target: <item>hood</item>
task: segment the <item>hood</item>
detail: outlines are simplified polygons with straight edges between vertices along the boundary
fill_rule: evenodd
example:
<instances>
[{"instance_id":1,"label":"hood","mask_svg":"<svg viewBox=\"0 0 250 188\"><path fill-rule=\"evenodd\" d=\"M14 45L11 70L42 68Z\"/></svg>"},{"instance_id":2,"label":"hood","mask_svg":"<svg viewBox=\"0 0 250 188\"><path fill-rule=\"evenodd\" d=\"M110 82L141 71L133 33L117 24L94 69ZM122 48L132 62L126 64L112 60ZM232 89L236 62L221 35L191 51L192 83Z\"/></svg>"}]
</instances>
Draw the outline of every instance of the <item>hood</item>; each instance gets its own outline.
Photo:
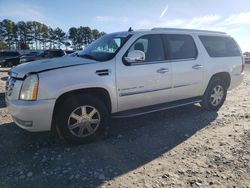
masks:
<instances>
[{"instance_id":1,"label":"hood","mask_svg":"<svg viewBox=\"0 0 250 188\"><path fill-rule=\"evenodd\" d=\"M72 66L77 66L81 65L88 64L95 62L95 61L87 59L76 57L65 56L63 57L50 59L40 60L22 64L15 67L11 69L10 74L11 72L11 76L16 77L21 79L25 77L25 75L29 74L30 73L37 73L45 71L47 71L60 68L64 68Z\"/></svg>"}]
</instances>

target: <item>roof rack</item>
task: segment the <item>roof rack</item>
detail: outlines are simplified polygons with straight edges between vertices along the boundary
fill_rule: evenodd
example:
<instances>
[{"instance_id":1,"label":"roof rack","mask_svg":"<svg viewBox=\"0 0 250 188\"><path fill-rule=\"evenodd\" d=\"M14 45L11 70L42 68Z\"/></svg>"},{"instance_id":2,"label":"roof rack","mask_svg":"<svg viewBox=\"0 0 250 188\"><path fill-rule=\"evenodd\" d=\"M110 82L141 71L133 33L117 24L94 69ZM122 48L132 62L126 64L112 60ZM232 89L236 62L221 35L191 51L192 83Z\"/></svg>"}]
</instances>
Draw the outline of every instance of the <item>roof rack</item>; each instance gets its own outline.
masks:
<instances>
[{"instance_id":1,"label":"roof rack","mask_svg":"<svg viewBox=\"0 0 250 188\"><path fill-rule=\"evenodd\" d=\"M155 27L157 28L152 28L152 30L161 30L176 31L184 31L195 32L206 33L210 32L209 33L226 34L225 32L217 31L202 30L194 29L189 29L175 28L159 28Z\"/></svg>"}]
</instances>

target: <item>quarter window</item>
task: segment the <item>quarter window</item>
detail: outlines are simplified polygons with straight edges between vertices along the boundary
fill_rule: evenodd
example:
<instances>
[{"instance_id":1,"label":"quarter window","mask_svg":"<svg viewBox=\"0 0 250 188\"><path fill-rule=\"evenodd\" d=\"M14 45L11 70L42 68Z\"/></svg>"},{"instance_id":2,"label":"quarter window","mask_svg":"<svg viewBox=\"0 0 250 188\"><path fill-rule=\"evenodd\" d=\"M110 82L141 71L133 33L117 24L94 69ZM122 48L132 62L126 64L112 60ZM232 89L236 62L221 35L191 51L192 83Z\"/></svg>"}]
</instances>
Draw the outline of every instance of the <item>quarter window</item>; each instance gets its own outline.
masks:
<instances>
[{"instance_id":1,"label":"quarter window","mask_svg":"<svg viewBox=\"0 0 250 188\"><path fill-rule=\"evenodd\" d=\"M167 59L170 60L187 59L196 58L197 56L197 49L193 39L192 36L188 35L176 34L167 34L169 35L164 35L164 41L166 48Z\"/></svg>"},{"instance_id":2,"label":"quarter window","mask_svg":"<svg viewBox=\"0 0 250 188\"><path fill-rule=\"evenodd\" d=\"M144 52L146 57L145 62L152 62L161 61L165 60L163 45L160 35L146 35L136 40L136 41L130 48L128 51L139 50Z\"/></svg>"},{"instance_id":3,"label":"quarter window","mask_svg":"<svg viewBox=\"0 0 250 188\"><path fill-rule=\"evenodd\" d=\"M209 56L214 57L226 57L241 56L241 54L240 50L235 41L231 37L213 36L199 36L200 39L209 55Z\"/></svg>"}]
</instances>

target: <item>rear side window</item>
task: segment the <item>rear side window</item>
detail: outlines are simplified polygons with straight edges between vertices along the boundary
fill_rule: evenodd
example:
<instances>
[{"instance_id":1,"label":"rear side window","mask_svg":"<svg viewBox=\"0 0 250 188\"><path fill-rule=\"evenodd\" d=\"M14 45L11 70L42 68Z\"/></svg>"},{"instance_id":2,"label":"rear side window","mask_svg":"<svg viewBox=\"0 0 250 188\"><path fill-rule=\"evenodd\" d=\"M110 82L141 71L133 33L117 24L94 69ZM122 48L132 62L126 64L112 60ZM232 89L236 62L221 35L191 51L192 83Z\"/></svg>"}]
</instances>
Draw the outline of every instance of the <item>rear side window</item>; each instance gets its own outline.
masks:
<instances>
[{"instance_id":1,"label":"rear side window","mask_svg":"<svg viewBox=\"0 0 250 188\"><path fill-rule=\"evenodd\" d=\"M144 52L146 57L145 62L150 62L161 61L165 60L165 57L163 45L160 35L145 35L136 40L136 42L132 45L128 51L139 50Z\"/></svg>"},{"instance_id":2,"label":"rear side window","mask_svg":"<svg viewBox=\"0 0 250 188\"><path fill-rule=\"evenodd\" d=\"M199 36L199 37L205 48L210 57L226 57L241 56L241 53L239 48L234 40L230 37L212 36Z\"/></svg>"},{"instance_id":3,"label":"rear side window","mask_svg":"<svg viewBox=\"0 0 250 188\"><path fill-rule=\"evenodd\" d=\"M192 37L193 36L188 35L178 34L170 34L166 35L163 35L166 48L167 59L169 60L188 59L192 59L197 57L197 49L194 41Z\"/></svg>"}]
</instances>

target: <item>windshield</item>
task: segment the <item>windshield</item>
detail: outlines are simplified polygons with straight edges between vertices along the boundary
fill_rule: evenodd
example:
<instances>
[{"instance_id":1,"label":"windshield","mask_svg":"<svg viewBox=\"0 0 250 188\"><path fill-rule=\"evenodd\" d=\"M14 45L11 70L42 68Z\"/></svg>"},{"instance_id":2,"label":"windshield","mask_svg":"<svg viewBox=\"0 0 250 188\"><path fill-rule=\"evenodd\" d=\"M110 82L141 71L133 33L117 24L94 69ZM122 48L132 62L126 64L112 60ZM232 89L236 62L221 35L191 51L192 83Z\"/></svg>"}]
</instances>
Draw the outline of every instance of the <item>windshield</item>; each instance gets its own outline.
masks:
<instances>
[{"instance_id":1,"label":"windshield","mask_svg":"<svg viewBox=\"0 0 250 188\"><path fill-rule=\"evenodd\" d=\"M91 44L86 48L82 51L78 53L78 57L84 57L82 58L92 59L98 61L107 61L113 58L118 52L121 48L127 41L131 36L131 34L125 33L121 34L109 34L102 37L97 40Z\"/></svg>"}]
</instances>

